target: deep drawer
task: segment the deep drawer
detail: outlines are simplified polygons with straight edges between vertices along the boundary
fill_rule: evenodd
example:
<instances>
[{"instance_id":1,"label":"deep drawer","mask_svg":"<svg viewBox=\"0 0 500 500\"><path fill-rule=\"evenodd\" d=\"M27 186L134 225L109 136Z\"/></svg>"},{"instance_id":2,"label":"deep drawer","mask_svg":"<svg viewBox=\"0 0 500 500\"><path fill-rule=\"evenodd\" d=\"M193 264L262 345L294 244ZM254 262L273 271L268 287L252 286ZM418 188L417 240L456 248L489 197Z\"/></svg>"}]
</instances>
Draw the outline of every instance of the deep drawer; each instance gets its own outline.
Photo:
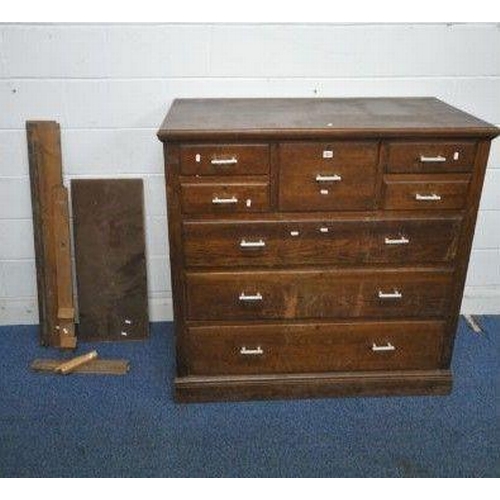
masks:
<instances>
[{"instance_id":1,"label":"deep drawer","mask_svg":"<svg viewBox=\"0 0 500 500\"><path fill-rule=\"evenodd\" d=\"M373 141L353 142L307 143L296 142L282 143L279 147L279 209L285 211L346 210L367 209L372 208L374 204L378 143Z\"/></svg>"},{"instance_id":2,"label":"deep drawer","mask_svg":"<svg viewBox=\"0 0 500 500\"><path fill-rule=\"evenodd\" d=\"M265 324L217 326L192 326L188 328L184 345L188 372L192 375L213 375L284 373L372 370L432 369L438 367L444 334L444 322L420 321L409 322Z\"/></svg>"},{"instance_id":3,"label":"deep drawer","mask_svg":"<svg viewBox=\"0 0 500 500\"><path fill-rule=\"evenodd\" d=\"M181 173L184 175L244 175L249 174L254 175L263 174L267 174L269 170L269 146L265 144L192 144L180 146L180 157Z\"/></svg>"},{"instance_id":4,"label":"deep drawer","mask_svg":"<svg viewBox=\"0 0 500 500\"><path fill-rule=\"evenodd\" d=\"M286 221L268 220L253 222L242 220L230 222L184 222L183 228L185 255L185 264L189 267L218 266L222 267L237 266L293 266L308 264L327 265L334 264L381 263L435 263L451 261L455 255L461 221L460 216L438 217L393 218L385 220L338 219L294 220Z\"/></svg>"},{"instance_id":5,"label":"deep drawer","mask_svg":"<svg viewBox=\"0 0 500 500\"><path fill-rule=\"evenodd\" d=\"M388 155L386 171L393 173L426 173L467 172L472 171L475 157L476 145L474 141L402 141L388 143Z\"/></svg>"},{"instance_id":6,"label":"deep drawer","mask_svg":"<svg viewBox=\"0 0 500 500\"><path fill-rule=\"evenodd\" d=\"M384 209L417 210L423 209L427 210L460 209L465 207L466 203L470 176L465 174L406 175L402 174L384 175L384 188L383 205Z\"/></svg>"},{"instance_id":7,"label":"deep drawer","mask_svg":"<svg viewBox=\"0 0 500 500\"><path fill-rule=\"evenodd\" d=\"M361 317L386 318L409 317L442 317L446 312L451 294L452 272L429 270L410 271L401 269L385 270L370 269L317 271L309 270L222 272L186 272L187 298L187 318L191 320L285 319L314 318L348 318Z\"/></svg>"},{"instance_id":8,"label":"deep drawer","mask_svg":"<svg viewBox=\"0 0 500 500\"><path fill-rule=\"evenodd\" d=\"M230 213L263 212L269 210L269 185L267 181L259 180L238 181L234 180L211 182L206 182L194 180L181 183L181 197L182 211L189 214L194 213L206 213L219 214Z\"/></svg>"}]
</instances>

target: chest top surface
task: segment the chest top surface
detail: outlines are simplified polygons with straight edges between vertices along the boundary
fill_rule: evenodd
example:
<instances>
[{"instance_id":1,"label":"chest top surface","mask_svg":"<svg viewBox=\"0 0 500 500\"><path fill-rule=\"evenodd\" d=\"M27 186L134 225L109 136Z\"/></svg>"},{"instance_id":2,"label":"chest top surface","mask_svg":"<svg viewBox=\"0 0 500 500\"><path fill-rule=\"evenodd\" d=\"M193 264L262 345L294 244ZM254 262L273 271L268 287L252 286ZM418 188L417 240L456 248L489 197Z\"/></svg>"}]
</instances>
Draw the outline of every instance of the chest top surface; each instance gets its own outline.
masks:
<instances>
[{"instance_id":1,"label":"chest top surface","mask_svg":"<svg viewBox=\"0 0 500 500\"><path fill-rule=\"evenodd\" d=\"M447 136L472 136L495 137L500 131L494 126L437 99L429 97L409 98L373 98L262 98L240 99L175 99L158 133L159 140L243 139L256 137L271 138L345 137L414 136L442 135Z\"/></svg>"}]
</instances>

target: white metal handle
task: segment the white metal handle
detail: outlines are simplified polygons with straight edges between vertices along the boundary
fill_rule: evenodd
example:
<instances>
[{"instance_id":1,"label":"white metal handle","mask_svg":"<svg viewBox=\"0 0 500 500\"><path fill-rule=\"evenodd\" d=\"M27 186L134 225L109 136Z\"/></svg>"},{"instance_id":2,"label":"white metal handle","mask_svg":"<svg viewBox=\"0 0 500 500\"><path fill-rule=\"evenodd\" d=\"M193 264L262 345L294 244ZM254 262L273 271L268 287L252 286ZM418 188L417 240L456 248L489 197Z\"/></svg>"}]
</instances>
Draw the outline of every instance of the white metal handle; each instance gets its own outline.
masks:
<instances>
[{"instance_id":1,"label":"white metal handle","mask_svg":"<svg viewBox=\"0 0 500 500\"><path fill-rule=\"evenodd\" d=\"M399 238L395 238L385 237L385 244L388 245L404 245L409 243L409 239L404 236L401 235Z\"/></svg>"},{"instance_id":2,"label":"white metal handle","mask_svg":"<svg viewBox=\"0 0 500 500\"><path fill-rule=\"evenodd\" d=\"M257 292L256 294L252 295L248 295L243 292L242 292L239 297L239 300L242 301L262 301L263 299L263 297L261 293Z\"/></svg>"},{"instance_id":3,"label":"white metal handle","mask_svg":"<svg viewBox=\"0 0 500 500\"><path fill-rule=\"evenodd\" d=\"M385 345L380 346L374 343L373 342L371 350L375 352L388 351L394 351L396 348L389 342Z\"/></svg>"},{"instance_id":4,"label":"white metal handle","mask_svg":"<svg viewBox=\"0 0 500 500\"><path fill-rule=\"evenodd\" d=\"M257 241L247 241L243 238L240 243L240 247L243 248L262 248L266 246L266 242L261 239Z\"/></svg>"},{"instance_id":5,"label":"white metal handle","mask_svg":"<svg viewBox=\"0 0 500 500\"><path fill-rule=\"evenodd\" d=\"M381 299L401 299L402 297L402 293L398 290L394 289L394 290L395 291L386 293L381 290L378 291L378 297Z\"/></svg>"},{"instance_id":6,"label":"white metal handle","mask_svg":"<svg viewBox=\"0 0 500 500\"><path fill-rule=\"evenodd\" d=\"M262 355L263 353L263 349L259 346L258 346L254 349L248 349L247 347L243 346L240 350L240 354L245 355Z\"/></svg>"},{"instance_id":7,"label":"white metal handle","mask_svg":"<svg viewBox=\"0 0 500 500\"><path fill-rule=\"evenodd\" d=\"M437 201L441 200L441 196L437 194L433 193L428 195L425 195L418 193L416 194L415 195L415 199L418 201Z\"/></svg>"},{"instance_id":8,"label":"white metal handle","mask_svg":"<svg viewBox=\"0 0 500 500\"><path fill-rule=\"evenodd\" d=\"M327 175L317 174L315 178L316 182L338 182L342 180L342 178L339 174Z\"/></svg>"},{"instance_id":9,"label":"white metal handle","mask_svg":"<svg viewBox=\"0 0 500 500\"><path fill-rule=\"evenodd\" d=\"M446 162L446 157L440 155L432 157L421 155L420 158L420 162L423 163L431 163L442 162Z\"/></svg>"},{"instance_id":10,"label":"white metal handle","mask_svg":"<svg viewBox=\"0 0 500 500\"><path fill-rule=\"evenodd\" d=\"M237 158L233 156L233 157L225 159L212 159L211 162L212 165L231 165L239 163Z\"/></svg>"},{"instance_id":11,"label":"white metal handle","mask_svg":"<svg viewBox=\"0 0 500 500\"><path fill-rule=\"evenodd\" d=\"M229 198L220 198L216 196L212 199L212 204L234 204L238 203L238 199L234 196L233 196Z\"/></svg>"}]
</instances>

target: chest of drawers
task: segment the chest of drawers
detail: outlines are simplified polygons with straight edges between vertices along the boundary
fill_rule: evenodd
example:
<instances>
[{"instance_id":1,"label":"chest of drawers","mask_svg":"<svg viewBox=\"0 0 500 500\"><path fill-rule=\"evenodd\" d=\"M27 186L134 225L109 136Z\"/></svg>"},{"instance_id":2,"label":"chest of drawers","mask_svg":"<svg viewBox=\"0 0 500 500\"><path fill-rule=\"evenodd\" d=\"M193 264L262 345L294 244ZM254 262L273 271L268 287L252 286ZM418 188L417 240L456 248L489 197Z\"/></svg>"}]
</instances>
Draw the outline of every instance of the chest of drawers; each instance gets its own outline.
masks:
<instances>
[{"instance_id":1,"label":"chest of drawers","mask_svg":"<svg viewBox=\"0 0 500 500\"><path fill-rule=\"evenodd\" d=\"M491 140L500 132L495 127L433 98L367 98L361 99L176 99L157 135L164 144L171 270L177 355L176 398L180 401L196 401L351 395L447 394L452 386L450 362L481 191Z\"/></svg>"}]
</instances>

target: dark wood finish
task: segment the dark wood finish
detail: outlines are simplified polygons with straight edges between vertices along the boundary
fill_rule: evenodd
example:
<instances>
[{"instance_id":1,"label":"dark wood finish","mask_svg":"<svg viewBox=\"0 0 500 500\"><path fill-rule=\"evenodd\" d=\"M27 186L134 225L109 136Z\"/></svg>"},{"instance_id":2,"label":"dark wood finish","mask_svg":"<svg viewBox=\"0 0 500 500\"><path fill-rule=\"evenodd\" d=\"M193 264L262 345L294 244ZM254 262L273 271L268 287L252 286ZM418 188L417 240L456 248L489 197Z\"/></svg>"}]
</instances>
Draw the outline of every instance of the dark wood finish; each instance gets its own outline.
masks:
<instances>
[{"instance_id":1,"label":"dark wood finish","mask_svg":"<svg viewBox=\"0 0 500 500\"><path fill-rule=\"evenodd\" d=\"M472 171L474 163L476 148L476 141L451 141L433 140L431 141L396 141L388 143L388 149L387 172L394 173L435 173L468 172Z\"/></svg>"},{"instance_id":2,"label":"dark wood finish","mask_svg":"<svg viewBox=\"0 0 500 500\"><path fill-rule=\"evenodd\" d=\"M160 140L166 141L215 140L220 141L250 139L262 140L307 138L316 140L320 139L372 137L388 138L419 137L441 138L454 137L483 137L492 138L498 135L498 129L492 125L455 108L435 98L422 97L410 98L362 98L244 99L175 99L158 133Z\"/></svg>"},{"instance_id":3,"label":"dark wood finish","mask_svg":"<svg viewBox=\"0 0 500 500\"><path fill-rule=\"evenodd\" d=\"M293 269L295 270L258 272L251 271L225 272L186 272L187 288L187 318L193 320L251 320L284 318L288 319L311 318L341 318L364 317L383 318L424 317L443 317L447 310L452 281L451 271L394 269L388 270L342 270L315 271ZM248 301L240 299L241 294L252 296L261 294L262 300ZM379 291L384 294L401 293L401 298L379 298Z\"/></svg>"},{"instance_id":4,"label":"dark wood finish","mask_svg":"<svg viewBox=\"0 0 500 500\"><path fill-rule=\"evenodd\" d=\"M177 401L188 403L218 401L239 401L253 399L277 399L361 396L448 395L452 388L452 379L450 370L406 370L402 371L340 372L301 374L261 375L255 376L188 376L175 379L175 396Z\"/></svg>"},{"instance_id":5,"label":"dark wood finish","mask_svg":"<svg viewBox=\"0 0 500 500\"><path fill-rule=\"evenodd\" d=\"M77 344L74 334L74 312L72 290L71 265L68 225L69 221L66 196L62 183L62 161L59 124L53 121L27 121L26 126L29 159L29 163L37 278L38 304L40 327L40 341L42 345L55 347L72 348Z\"/></svg>"},{"instance_id":6,"label":"dark wood finish","mask_svg":"<svg viewBox=\"0 0 500 500\"><path fill-rule=\"evenodd\" d=\"M279 189L279 209L285 211L344 210L369 209L374 208L374 200L378 151L378 144L372 141L358 142L332 142L325 143L284 143L279 145L280 176Z\"/></svg>"},{"instance_id":7,"label":"dark wood finish","mask_svg":"<svg viewBox=\"0 0 500 500\"><path fill-rule=\"evenodd\" d=\"M176 100L157 135L165 144L170 249L177 350L176 398L180 401L197 401L358 395L447 394L451 389L450 361L490 141L500 130L434 98L364 98L358 99L204 99ZM216 193L196 191L198 186L246 186L255 184L255 196L265 199L257 211L235 207L213 210L210 197ZM202 162L216 154L227 160L235 155L235 147L249 156L218 173ZM253 162L257 145L268 151L268 164ZM197 208L184 210L185 185L196 187L188 199ZM371 345L385 342L395 346L395 350L371 351ZM340 175L341 180L316 181L316 175ZM435 200L415 200L415 194L440 196ZM379 299L378 292L399 295ZM240 301L252 295L263 300ZM192 155L184 161L184 149ZM330 190L321 196L321 187Z\"/></svg>"},{"instance_id":8,"label":"dark wood finish","mask_svg":"<svg viewBox=\"0 0 500 500\"><path fill-rule=\"evenodd\" d=\"M468 209L461 230L459 252L455 269L454 284L448 318L448 330L449 334L445 343L442 353L442 366L446 368L450 366L453 346L456 332L467 272L475 229L482 187L484 181L488 157L490 149L490 141L483 140L479 142L467 201Z\"/></svg>"},{"instance_id":9,"label":"dark wood finish","mask_svg":"<svg viewBox=\"0 0 500 500\"><path fill-rule=\"evenodd\" d=\"M394 174L384 176L384 198L383 205L385 209L394 210L433 210L460 209L465 207L467 200L467 191L469 186L470 176L466 174L428 174L424 175L410 174ZM420 195L421 199L417 199Z\"/></svg>"},{"instance_id":10,"label":"dark wood finish","mask_svg":"<svg viewBox=\"0 0 500 500\"><path fill-rule=\"evenodd\" d=\"M444 336L445 322L388 322L376 323L364 322L360 323L300 323L192 326L187 329L188 372L193 375L231 375L244 374L295 373L372 370L435 369L439 367L441 348ZM392 348L395 350L376 350Z\"/></svg>"},{"instance_id":11,"label":"dark wood finish","mask_svg":"<svg viewBox=\"0 0 500 500\"><path fill-rule=\"evenodd\" d=\"M180 153L181 173L184 175L244 175L248 174L257 175L268 174L269 170L269 145L265 144L189 144L180 146Z\"/></svg>"},{"instance_id":12,"label":"dark wood finish","mask_svg":"<svg viewBox=\"0 0 500 500\"><path fill-rule=\"evenodd\" d=\"M148 315L143 204L143 184L141 179L79 179L71 181L79 312L78 336L83 340L133 340L147 337L149 328Z\"/></svg>"},{"instance_id":13,"label":"dark wood finish","mask_svg":"<svg viewBox=\"0 0 500 500\"><path fill-rule=\"evenodd\" d=\"M183 212L187 214L204 213L221 214L239 212L245 213L252 212L261 212L269 210L269 188L267 179L262 180L258 178L246 181L236 180L216 181L212 182L200 181L197 179L181 182L181 202ZM216 203L217 199L224 200L235 200L234 202L224 203L225 202Z\"/></svg>"},{"instance_id":14,"label":"dark wood finish","mask_svg":"<svg viewBox=\"0 0 500 500\"><path fill-rule=\"evenodd\" d=\"M104 359L98 358L92 360L85 364L77 367L72 373L77 374L88 374L111 375L124 375L129 371L130 367L129 361L120 359ZM36 359L31 363L30 368L34 371L44 373L49 373L54 374L57 366L61 364L61 360L53 359Z\"/></svg>"},{"instance_id":15,"label":"dark wood finish","mask_svg":"<svg viewBox=\"0 0 500 500\"><path fill-rule=\"evenodd\" d=\"M367 263L407 264L420 263L436 263L452 261L455 255L462 217L458 215L448 216L433 216L401 217L390 219L376 216L361 218L329 217L304 220L290 218L286 221L272 220L226 222L212 221L188 221L183 224L185 266L190 267L209 267L254 266L268 267L292 265L343 265Z\"/></svg>"}]
</instances>

